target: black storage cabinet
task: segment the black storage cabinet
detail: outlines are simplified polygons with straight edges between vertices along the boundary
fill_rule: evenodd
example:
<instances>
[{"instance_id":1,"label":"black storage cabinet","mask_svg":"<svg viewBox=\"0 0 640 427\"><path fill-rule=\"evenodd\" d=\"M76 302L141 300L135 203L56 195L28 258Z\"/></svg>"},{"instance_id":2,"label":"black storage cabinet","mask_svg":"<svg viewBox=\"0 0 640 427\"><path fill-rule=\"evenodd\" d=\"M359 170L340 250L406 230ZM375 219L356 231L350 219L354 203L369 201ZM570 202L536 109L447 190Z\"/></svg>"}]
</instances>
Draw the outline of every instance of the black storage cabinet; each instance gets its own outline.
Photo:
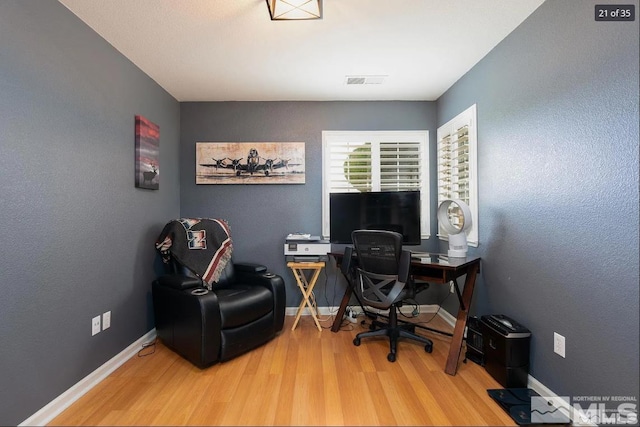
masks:
<instances>
[{"instance_id":1,"label":"black storage cabinet","mask_svg":"<svg viewBox=\"0 0 640 427\"><path fill-rule=\"evenodd\" d=\"M504 315L486 315L481 317L481 324L485 370L505 388L526 388L528 379L530 343L531 334L529 330L514 320Z\"/></svg>"},{"instance_id":2,"label":"black storage cabinet","mask_svg":"<svg viewBox=\"0 0 640 427\"><path fill-rule=\"evenodd\" d=\"M467 323L466 348L464 363L468 359L479 365L484 366L485 362L483 344L481 320L476 317L469 317Z\"/></svg>"}]
</instances>

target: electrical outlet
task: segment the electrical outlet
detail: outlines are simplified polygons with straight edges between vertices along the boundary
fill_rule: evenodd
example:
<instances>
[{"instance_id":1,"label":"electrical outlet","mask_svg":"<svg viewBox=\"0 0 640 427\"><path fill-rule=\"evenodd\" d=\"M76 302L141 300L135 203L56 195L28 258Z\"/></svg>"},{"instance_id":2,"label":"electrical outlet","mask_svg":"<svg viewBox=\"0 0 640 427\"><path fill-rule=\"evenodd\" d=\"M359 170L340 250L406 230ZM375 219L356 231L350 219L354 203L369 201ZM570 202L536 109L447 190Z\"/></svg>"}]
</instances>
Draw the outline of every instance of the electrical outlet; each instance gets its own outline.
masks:
<instances>
[{"instance_id":1,"label":"electrical outlet","mask_svg":"<svg viewBox=\"0 0 640 427\"><path fill-rule=\"evenodd\" d=\"M92 318L91 327L92 325L92 336L96 335L97 334L101 331L101 316L97 316Z\"/></svg>"},{"instance_id":2,"label":"electrical outlet","mask_svg":"<svg viewBox=\"0 0 640 427\"><path fill-rule=\"evenodd\" d=\"M111 311L106 311L108 312L103 313L102 318L102 330L105 330L109 328L111 324Z\"/></svg>"},{"instance_id":3,"label":"electrical outlet","mask_svg":"<svg viewBox=\"0 0 640 427\"><path fill-rule=\"evenodd\" d=\"M565 358L565 337L555 332L554 333L554 352L564 358Z\"/></svg>"}]
</instances>

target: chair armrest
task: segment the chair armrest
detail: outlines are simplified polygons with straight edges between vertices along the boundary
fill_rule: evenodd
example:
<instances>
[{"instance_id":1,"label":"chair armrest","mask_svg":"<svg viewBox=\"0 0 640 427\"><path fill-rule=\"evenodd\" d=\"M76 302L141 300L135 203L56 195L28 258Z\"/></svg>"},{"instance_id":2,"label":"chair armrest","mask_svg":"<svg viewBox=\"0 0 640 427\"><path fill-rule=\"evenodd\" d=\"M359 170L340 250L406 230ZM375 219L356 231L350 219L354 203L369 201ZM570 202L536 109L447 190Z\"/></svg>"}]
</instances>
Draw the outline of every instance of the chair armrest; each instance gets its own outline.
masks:
<instances>
[{"instance_id":1,"label":"chair armrest","mask_svg":"<svg viewBox=\"0 0 640 427\"><path fill-rule=\"evenodd\" d=\"M249 263L244 262L240 263L234 263L234 268L236 272L241 273L250 273L257 274L266 272L267 270L266 266L254 263Z\"/></svg>"},{"instance_id":2,"label":"chair armrest","mask_svg":"<svg viewBox=\"0 0 640 427\"><path fill-rule=\"evenodd\" d=\"M283 328L286 305L286 293L284 281L282 277L268 271L266 267L262 265L249 263L234 263L234 267L236 275L236 281L242 283L249 285L262 286L267 288L272 292L274 300L274 324L276 333Z\"/></svg>"},{"instance_id":3,"label":"chair armrest","mask_svg":"<svg viewBox=\"0 0 640 427\"><path fill-rule=\"evenodd\" d=\"M179 289L166 285L161 285L159 280L155 280L152 285L152 293L156 332L165 344L199 367L204 368L218 361L221 347L221 324L219 300L215 292L209 291L202 294L193 294L191 289ZM177 284L180 280L163 279ZM176 277L185 277L194 280L188 277L176 275Z\"/></svg>"},{"instance_id":4,"label":"chair armrest","mask_svg":"<svg viewBox=\"0 0 640 427\"><path fill-rule=\"evenodd\" d=\"M159 285L169 287L173 289L182 290L190 289L202 286L202 281L198 278L180 275L163 275L156 279Z\"/></svg>"}]
</instances>

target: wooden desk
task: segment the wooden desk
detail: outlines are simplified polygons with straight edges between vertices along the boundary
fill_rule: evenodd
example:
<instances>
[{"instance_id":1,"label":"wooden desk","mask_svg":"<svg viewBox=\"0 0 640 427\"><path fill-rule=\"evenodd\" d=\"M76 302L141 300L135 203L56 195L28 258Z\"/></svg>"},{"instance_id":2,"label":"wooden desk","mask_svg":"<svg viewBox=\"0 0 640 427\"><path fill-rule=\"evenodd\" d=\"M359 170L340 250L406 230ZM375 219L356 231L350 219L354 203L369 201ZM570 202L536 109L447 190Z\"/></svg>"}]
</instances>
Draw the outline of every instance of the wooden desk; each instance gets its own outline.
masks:
<instances>
[{"instance_id":1,"label":"wooden desk","mask_svg":"<svg viewBox=\"0 0 640 427\"><path fill-rule=\"evenodd\" d=\"M456 375L458 362L462 347L463 338L473 294L477 274L480 267L480 257L454 258L449 258L442 254L431 254L428 260L412 260L411 267L411 273L414 279L425 281L429 283L447 284L453 280L455 291L460 303L445 368L445 372L450 375ZM353 291L352 284L349 282L331 330L336 333L340 328L343 316ZM466 274L464 287L462 294L456 279ZM339 266L343 256L343 253L330 253L329 255L335 258Z\"/></svg>"},{"instance_id":2,"label":"wooden desk","mask_svg":"<svg viewBox=\"0 0 640 427\"><path fill-rule=\"evenodd\" d=\"M298 286L302 294L303 298L299 305L295 319L292 328L293 331L296 327L306 304L314 321L319 331L323 331L319 322L317 313L310 299L312 293L320 273L325 266L325 262L288 262L287 265L292 271L296 280ZM305 274L305 270L309 270L312 271L310 280Z\"/></svg>"}]
</instances>

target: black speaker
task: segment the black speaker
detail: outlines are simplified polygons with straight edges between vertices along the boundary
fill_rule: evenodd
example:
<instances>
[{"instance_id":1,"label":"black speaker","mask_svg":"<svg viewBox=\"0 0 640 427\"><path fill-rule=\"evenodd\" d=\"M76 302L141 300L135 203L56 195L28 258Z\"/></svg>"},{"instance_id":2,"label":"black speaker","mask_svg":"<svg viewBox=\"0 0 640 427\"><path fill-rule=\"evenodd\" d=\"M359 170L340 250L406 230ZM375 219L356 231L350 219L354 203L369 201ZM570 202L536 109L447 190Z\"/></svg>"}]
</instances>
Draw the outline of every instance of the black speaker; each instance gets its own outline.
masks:
<instances>
[{"instance_id":1,"label":"black speaker","mask_svg":"<svg viewBox=\"0 0 640 427\"><path fill-rule=\"evenodd\" d=\"M467 322L466 345L466 351L463 363L466 363L467 359L484 367L485 361L483 346L483 338L480 320L476 317L469 317Z\"/></svg>"}]
</instances>

